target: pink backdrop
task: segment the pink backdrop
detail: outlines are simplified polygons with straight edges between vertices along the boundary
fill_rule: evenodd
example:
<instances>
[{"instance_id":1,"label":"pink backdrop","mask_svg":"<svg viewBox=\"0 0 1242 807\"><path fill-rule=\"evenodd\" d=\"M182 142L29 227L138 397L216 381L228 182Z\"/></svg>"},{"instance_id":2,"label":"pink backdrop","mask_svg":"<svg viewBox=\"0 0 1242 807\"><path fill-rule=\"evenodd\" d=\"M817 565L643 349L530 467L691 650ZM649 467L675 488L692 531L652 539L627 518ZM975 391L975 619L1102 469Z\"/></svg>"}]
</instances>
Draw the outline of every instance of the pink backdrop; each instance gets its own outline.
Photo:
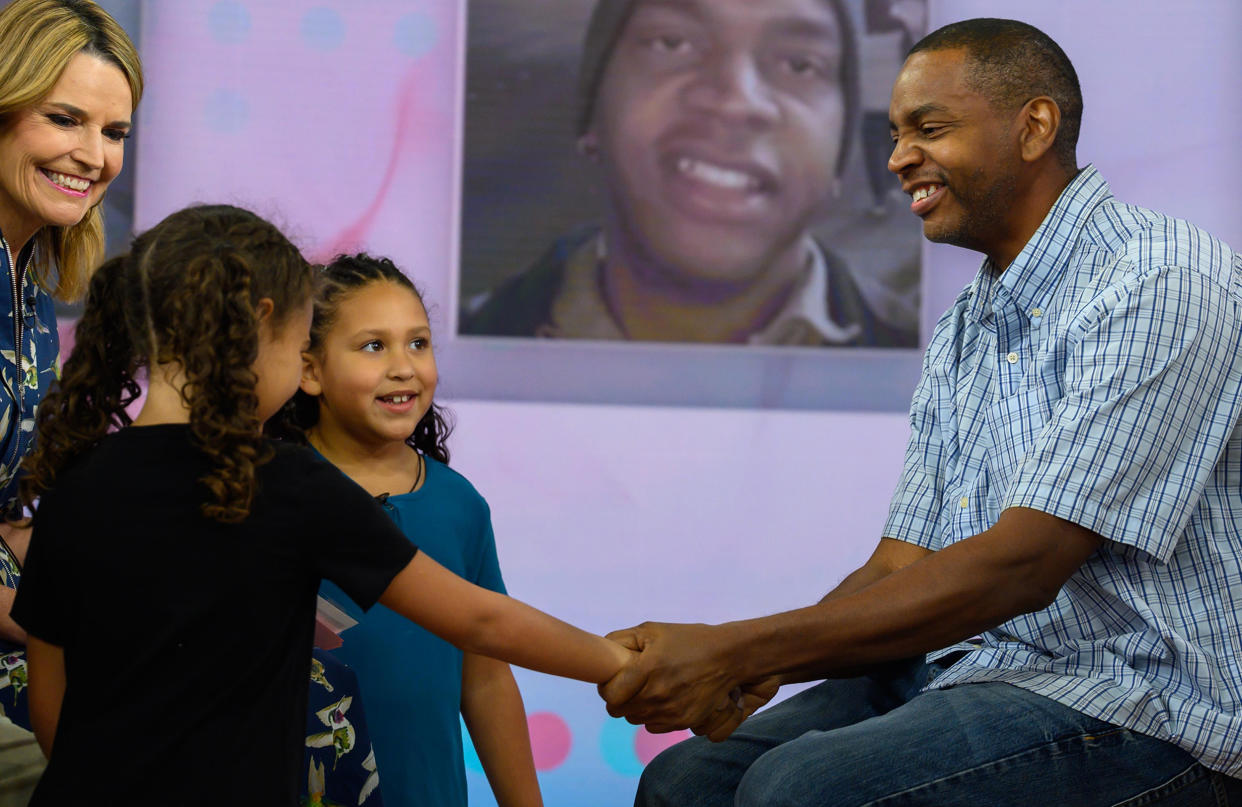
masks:
<instances>
[{"instance_id":1,"label":"pink backdrop","mask_svg":"<svg viewBox=\"0 0 1242 807\"><path fill-rule=\"evenodd\" d=\"M502 564L512 593L587 628L604 631L650 618L714 621L808 604L862 561L875 544L901 460L907 427L905 415L572 405L454 400L452 345L440 353L442 394L459 418L453 458L492 504ZM143 6L142 48L150 83L139 117L136 220L141 229L191 201L226 201L250 207L282 224L313 255L360 247L391 256L425 287L435 325L445 326L451 301L462 16L461 0L320 0L306 3L269 0L152 0ZM1242 129L1241 5L1228 0L1123 0L1020 2L933 0L932 25L974 15L1017 16L1044 28L1062 44L1078 67L1087 101L1080 157L1099 166L1121 198L1191 218L1237 246L1242 244L1242 197L1236 191L1236 136ZM590 686L521 673L548 805L629 804L636 775L661 742L605 715ZM924 332L978 265L976 255L937 246L924 250ZM493 804L484 778L471 768L472 803ZM535 13L550 13L551 0L514 0Z\"/></svg>"}]
</instances>

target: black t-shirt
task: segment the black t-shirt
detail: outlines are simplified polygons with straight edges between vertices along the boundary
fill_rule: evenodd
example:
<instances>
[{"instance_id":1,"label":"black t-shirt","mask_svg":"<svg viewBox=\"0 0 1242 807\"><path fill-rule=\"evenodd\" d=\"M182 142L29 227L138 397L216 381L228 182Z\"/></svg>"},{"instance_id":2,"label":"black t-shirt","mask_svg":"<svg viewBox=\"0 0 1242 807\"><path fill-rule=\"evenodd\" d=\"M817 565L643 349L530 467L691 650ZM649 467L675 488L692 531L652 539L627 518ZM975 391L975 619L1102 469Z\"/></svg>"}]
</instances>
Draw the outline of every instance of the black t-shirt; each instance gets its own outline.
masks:
<instances>
[{"instance_id":1,"label":"black t-shirt","mask_svg":"<svg viewBox=\"0 0 1242 807\"><path fill-rule=\"evenodd\" d=\"M67 685L51 760L30 804L294 805L298 791L316 596L321 577L334 581L364 608L370 607L417 550L364 490L306 448L277 444L275 458L257 470L257 490L249 517L239 524L223 524L200 514L207 488L197 480L209 470L205 456L191 444L187 425L129 427L110 435L64 472L41 500L13 616L31 635L64 648Z\"/></svg>"}]
</instances>

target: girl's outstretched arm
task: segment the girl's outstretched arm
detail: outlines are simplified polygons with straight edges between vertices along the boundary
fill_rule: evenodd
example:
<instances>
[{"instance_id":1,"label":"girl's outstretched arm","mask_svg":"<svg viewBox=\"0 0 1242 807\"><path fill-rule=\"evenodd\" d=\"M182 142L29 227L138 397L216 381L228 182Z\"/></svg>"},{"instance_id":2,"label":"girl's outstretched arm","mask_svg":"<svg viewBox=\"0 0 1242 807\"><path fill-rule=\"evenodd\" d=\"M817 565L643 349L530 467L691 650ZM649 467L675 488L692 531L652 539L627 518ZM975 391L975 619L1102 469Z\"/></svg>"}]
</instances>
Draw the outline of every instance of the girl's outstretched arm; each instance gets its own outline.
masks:
<instances>
[{"instance_id":1,"label":"girl's outstretched arm","mask_svg":"<svg viewBox=\"0 0 1242 807\"><path fill-rule=\"evenodd\" d=\"M519 688L507 663L474 653L466 653L463 658L461 704L461 712L497 803L501 807L544 807L533 759L526 713Z\"/></svg>"},{"instance_id":2,"label":"girl's outstretched arm","mask_svg":"<svg viewBox=\"0 0 1242 807\"><path fill-rule=\"evenodd\" d=\"M28 636L27 659L29 685L28 694L31 723L37 740L45 756L50 758L65 691L66 681L63 648L43 641L34 636Z\"/></svg>"},{"instance_id":3,"label":"girl's outstretched arm","mask_svg":"<svg viewBox=\"0 0 1242 807\"><path fill-rule=\"evenodd\" d=\"M422 552L418 552L406 567L396 575L380 598L381 603L465 651L486 655L538 671L599 684L611 678L633 655L631 651L602 637L588 633L514 599L469 583L446 569Z\"/></svg>"}]
</instances>

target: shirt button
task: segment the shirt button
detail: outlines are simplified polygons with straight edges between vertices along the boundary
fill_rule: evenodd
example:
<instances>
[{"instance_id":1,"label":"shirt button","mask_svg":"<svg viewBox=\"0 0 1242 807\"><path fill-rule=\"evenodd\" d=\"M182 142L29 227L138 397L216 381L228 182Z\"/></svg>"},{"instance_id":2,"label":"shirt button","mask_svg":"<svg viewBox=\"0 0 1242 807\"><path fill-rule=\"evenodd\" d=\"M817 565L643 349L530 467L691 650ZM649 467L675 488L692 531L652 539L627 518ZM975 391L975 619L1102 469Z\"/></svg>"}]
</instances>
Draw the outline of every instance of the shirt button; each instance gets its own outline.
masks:
<instances>
[{"instance_id":1,"label":"shirt button","mask_svg":"<svg viewBox=\"0 0 1242 807\"><path fill-rule=\"evenodd\" d=\"M968 497L964 496L960 498L960 508L967 508L969 505L969 501Z\"/></svg>"},{"instance_id":2,"label":"shirt button","mask_svg":"<svg viewBox=\"0 0 1242 807\"><path fill-rule=\"evenodd\" d=\"M1031 310L1031 316L1036 318L1041 317L1043 313L1042 309L1037 307Z\"/></svg>"},{"instance_id":3,"label":"shirt button","mask_svg":"<svg viewBox=\"0 0 1242 807\"><path fill-rule=\"evenodd\" d=\"M1007 362L1011 364L1015 364L1018 362L1019 358L1018 354L1015 352L1009 352L1006 357Z\"/></svg>"}]
</instances>

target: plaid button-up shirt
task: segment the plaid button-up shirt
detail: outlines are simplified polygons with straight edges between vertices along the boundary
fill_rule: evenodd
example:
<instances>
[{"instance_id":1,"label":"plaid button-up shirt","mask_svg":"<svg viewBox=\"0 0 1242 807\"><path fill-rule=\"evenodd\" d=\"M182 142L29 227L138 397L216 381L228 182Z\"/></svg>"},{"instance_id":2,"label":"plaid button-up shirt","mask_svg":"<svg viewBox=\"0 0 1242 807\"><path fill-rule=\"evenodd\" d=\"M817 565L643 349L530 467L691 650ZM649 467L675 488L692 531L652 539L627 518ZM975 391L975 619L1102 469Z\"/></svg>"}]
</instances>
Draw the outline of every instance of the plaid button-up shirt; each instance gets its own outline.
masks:
<instances>
[{"instance_id":1,"label":"plaid button-up shirt","mask_svg":"<svg viewBox=\"0 0 1242 807\"><path fill-rule=\"evenodd\" d=\"M912 438L883 535L935 550L984 531L1009 507L1028 507L1078 523L1108 539L1069 580L1049 608L1015 618L987 632L965 657L934 681L933 687L998 680L1044 695L1090 716L1174 743L1213 769L1242 777L1242 355L1242 256L1193 225L1116 201L1099 173L1089 166L1069 184L1018 258L1000 274L987 262L935 327L911 410Z\"/></svg>"}]
</instances>

